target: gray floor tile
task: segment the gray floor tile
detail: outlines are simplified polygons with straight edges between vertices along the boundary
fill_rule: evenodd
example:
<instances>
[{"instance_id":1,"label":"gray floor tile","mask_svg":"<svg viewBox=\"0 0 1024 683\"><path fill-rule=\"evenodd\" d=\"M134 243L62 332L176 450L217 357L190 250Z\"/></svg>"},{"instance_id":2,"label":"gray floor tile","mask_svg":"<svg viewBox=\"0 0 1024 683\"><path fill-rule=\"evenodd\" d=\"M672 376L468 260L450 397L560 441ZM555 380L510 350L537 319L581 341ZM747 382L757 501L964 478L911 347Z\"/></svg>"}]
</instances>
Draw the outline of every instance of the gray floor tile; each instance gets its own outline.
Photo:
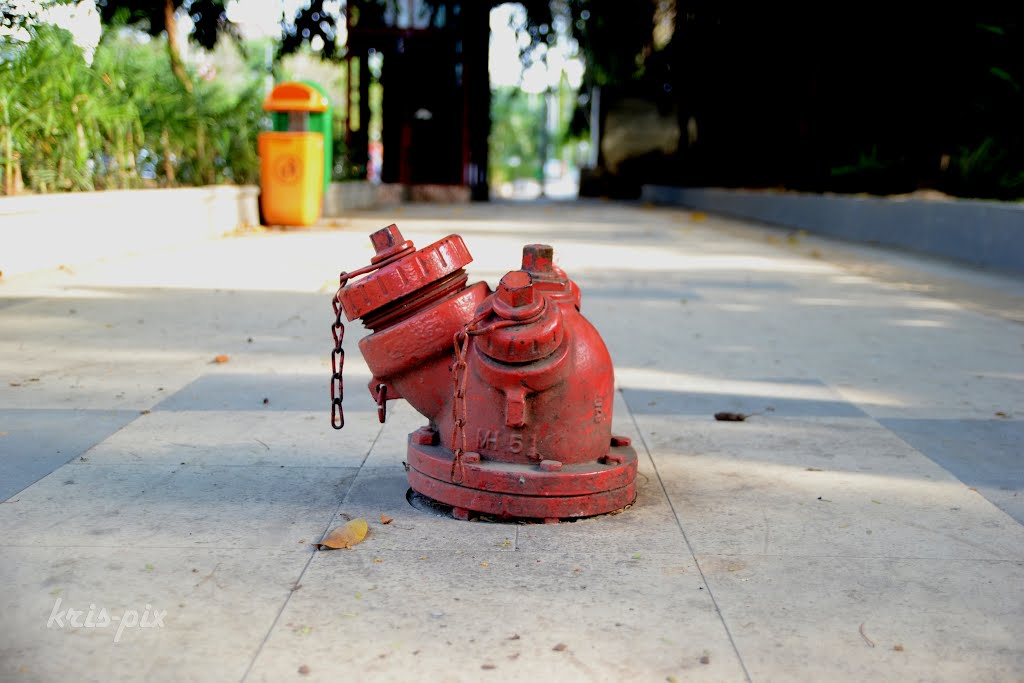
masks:
<instances>
[{"instance_id":1,"label":"gray floor tile","mask_svg":"<svg viewBox=\"0 0 1024 683\"><path fill-rule=\"evenodd\" d=\"M159 411L141 416L129 426L96 447L88 455L89 462L99 465L135 464L280 467L359 467L364 462L381 428L375 413L349 411L347 425L343 430L332 430L327 411L308 412L294 411Z\"/></svg>"},{"instance_id":2,"label":"gray floor tile","mask_svg":"<svg viewBox=\"0 0 1024 683\"><path fill-rule=\"evenodd\" d=\"M200 377L157 405L155 410L167 411L234 410L297 411L319 411L329 407L327 373L302 375L247 374L233 372L220 374L208 374Z\"/></svg>"},{"instance_id":3,"label":"gray floor tile","mask_svg":"<svg viewBox=\"0 0 1024 683\"><path fill-rule=\"evenodd\" d=\"M22 493L17 504L0 505L0 545L150 547L289 548L314 542L321 536L355 476L357 468L177 466L165 465L95 465L91 463L73 463Z\"/></svg>"},{"instance_id":4,"label":"gray floor tile","mask_svg":"<svg viewBox=\"0 0 1024 683\"><path fill-rule=\"evenodd\" d=\"M658 471L696 553L771 554L818 556L989 559L1024 559L1024 528L953 476L870 419L767 420L731 423L641 415L637 418Z\"/></svg>"},{"instance_id":5,"label":"gray floor tile","mask_svg":"<svg viewBox=\"0 0 1024 683\"><path fill-rule=\"evenodd\" d=\"M742 681L744 674L713 604L689 558L676 555L616 560L601 552L504 552L498 549L448 551L418 561L413 553L385 550L368 541L352 550L318 553L289 602L247 680L278 681L293 676L300 666L308 666L311 680L334 680L354 674L364 681L452 680L565 681L683 680Z\"/></svg>"},{"instance_id":6,"label":"gray floor tile","mask_svg":"<svg viewBox=\"0 0 1024 683\"><path fill-rule=\"evenodd\" d=\"M1024 602L1008 598L1007 589L1024 583L1024 562L905 559L868 559L730 555L698 555L700 564L753 681L983 681L995 683L1019 679L1024 667L1024 648L1021 644L1021 624L1024 619Z\"/></svg>"},{"instance_id":7,"label":"gray floor tile","mask_svg":"<svg viewBox=\"0 0 1024 683\"><path fill-rule=\"evenodd\" d=\"M881 418L879 422L970 486L974 487L994 504L1019 522L1024 523L1024 421L1007 419L979 420L947 419L913 419Z\"/></svg>"},{"instance_id":8,"label":"gray floor tile","mask_svg":"<svg viewBox=\"0 0 1024 683\"><path fill-rule=\"evenodd\" d=\"M856 406L844 400L820 382L813 380L770 379L749 381L771 390L759 395L745 395L722 391L673 390L669 388L646 389L624 386L623 393L630 407L636 414L649 415L693 415L712 416L717 412L764 413L782 417L862 417L866 414ZM818 394L832 394L835 398L787 398L787 394L794 394L792 388L814 387L824 389Z\"/></svg>"},{"instance_id":9,"label":"gray floor tile","mask_svg":"<svg viewBox=\"0 0 1024 683\"><path fill-rule=\"evenodd\" d=\"M138 411L29 409L0 409L0 500L5 500L82 454L138 417Z\"/></svg>"},{"instance_id":10,"label":"gray floor tile","mask_svg":"<svg viewBox=\"0 0 1024 683\"><path fill-rule=\"evenodd\" d=\"M161 681L240 681L309 558L308 552L298 546L288 550L203 548L175 549L124 546L113 548L67 547L7 547L0 551L0 609L5 617L0 644L0 681L51 681L72 678L83 681L136 680ZM91 624L104 624L101 611L106 609L109 626L85 627L90 608L94 614ZM66 610L82 611L74 627ZM147 627L133 625L132 610Z\"/></svg>"}]
</instances>

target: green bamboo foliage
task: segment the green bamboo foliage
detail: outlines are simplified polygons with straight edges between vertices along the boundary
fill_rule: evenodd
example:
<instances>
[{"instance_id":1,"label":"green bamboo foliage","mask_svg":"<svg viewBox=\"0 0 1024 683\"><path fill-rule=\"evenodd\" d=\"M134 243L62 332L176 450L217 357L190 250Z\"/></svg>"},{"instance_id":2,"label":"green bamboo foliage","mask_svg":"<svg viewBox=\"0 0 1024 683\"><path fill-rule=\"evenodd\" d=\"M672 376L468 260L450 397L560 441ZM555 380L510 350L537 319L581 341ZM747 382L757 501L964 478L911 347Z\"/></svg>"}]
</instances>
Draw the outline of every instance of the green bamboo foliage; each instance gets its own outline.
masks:
<instances>
[{"instance_id":1,"label":"green bamboo foliage","mask_svg":"<svg viewBox=\"0 0 1024 683\"><path fill-rule=\"evenodd\" d=\"M31 41L0 37L0 173L4 180L0 187L7 195L17 192L19 180L29 192L44 192L257 182L259 165L255 137L265 122L261 106L264 92L260 75L255 73L241 88L229 89L214 80L195 79L194 93L187 93L172 72L160 39L140 39L137 33L110 31L101 42L90 65L67 31L43 24L31 28Z\"/></svg>"}]
</instances>

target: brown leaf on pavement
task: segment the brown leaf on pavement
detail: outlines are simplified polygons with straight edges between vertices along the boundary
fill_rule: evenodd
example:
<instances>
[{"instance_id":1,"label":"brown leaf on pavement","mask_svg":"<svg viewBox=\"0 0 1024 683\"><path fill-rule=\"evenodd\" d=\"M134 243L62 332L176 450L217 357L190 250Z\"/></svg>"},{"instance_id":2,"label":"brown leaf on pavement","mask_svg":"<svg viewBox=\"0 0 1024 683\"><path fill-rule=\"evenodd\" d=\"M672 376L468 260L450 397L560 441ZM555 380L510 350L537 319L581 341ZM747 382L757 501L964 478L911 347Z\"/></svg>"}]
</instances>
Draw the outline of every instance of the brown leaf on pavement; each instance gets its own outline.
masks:
<instances>
[{"instance_id":1,"label":"brown leaf on pavement","mask_svg":"<svg viewBox=\"0 0 1024 683\"><path fill-rule=\"evenodd\" d=\"M366 520L360 518L349 521L344 525L333 530L320 542L316 544L318 550L330 549L351 548L364 540L368 532L368 525Z\"/></svg>"},{"instance_id":2,"label":"brown leaf on pavement","mask_svg":"<svg viewBox=\"0 0 1024 683\"><path fill-rule=\"evenodd\" d=\"M390 524L394 521L394 517L389 517L382 513L380 518L381 524L385 525L389 525Z\"/></svg>"},{"instance_id":3,"label":"brown leaf on pavement","mask_svg":"<svg viewBox=\"0 0 1024 683\"><path fill-rule=\"evenodd\" d=\"M227 354L222 354L215 357L212 362L217 364L221 364L229 362L230 358Z\"/></svg>"}]
</instances>

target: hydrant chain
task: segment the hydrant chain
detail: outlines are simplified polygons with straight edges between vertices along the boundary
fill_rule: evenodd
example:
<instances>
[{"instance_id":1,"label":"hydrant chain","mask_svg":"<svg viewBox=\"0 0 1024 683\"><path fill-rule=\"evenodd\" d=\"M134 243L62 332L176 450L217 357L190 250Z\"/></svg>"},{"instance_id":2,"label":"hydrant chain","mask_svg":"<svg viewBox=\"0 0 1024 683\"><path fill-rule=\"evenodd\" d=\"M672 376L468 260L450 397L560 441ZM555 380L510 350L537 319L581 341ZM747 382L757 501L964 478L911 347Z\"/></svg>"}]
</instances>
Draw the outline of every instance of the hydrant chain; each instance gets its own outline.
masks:
<instances>
[{"instance_id":1,"label":"hydrant chain","mask_svg":"<svg viewBox=\"0 0 1024 683\"><path fill-rule=\"evenodd\" d=\"M465 359L468 349L469 329L479 321L475 321L455 334L454 341L456 361L452 371L455 389L453 403L453 458L450 476L450 480L454 483L460 483L464 477L462 458L465 451L466 440L464 431L466 410L465 391L466 387L467 365Z\"/></svg>"},{"instance_id":2,"label":"hydrant chain","mask_svg":"<svg viewBox=\"0 0 1024 683\"><path fill-rule=\"evenodd\" d=\"M331 327L334 344L331 355L331 372L330 387L331 409L331 426L338 431L344 427L343 396L343 383L342 374L345 353L342 344L345 332L342 317L341 294L351 279L377 270L402 258L405 252L400 252L378 262L351 272L342 271L339 275L339 286L332 300L332 304L335 320ZM383 404L386 399L386 389L381 385L377 391L378 416L381 423L385 421L386 409Z\"/></svg>"},{"instance_id":3,"label":"hydrant chain","mask_svg":"<svg viewBox=\"0 0 1024 683\"><path fill-rule=\"evenodd\" d=\"M343 271L339 276L339 288L332 301L335 320L331 327L332 336L334 344L331 355L331 365L332 371L330 383L331 411L331 424L334 429L342 429L344 425L344 414L342 405L343 397L343 383L342 374L344 362L344 355L343 342L345 329L341 319L342 309L339 299L341 291L347 283L350 276Z\"/></svg>"},{"instance_id":4,"label":"hydrant chain","mask_svg":"<svg viewBox=\"0 0 1024 683\"><path fill-rule=\"evenodd\" d=\"M453 412L453 458L450 479L453 483L461 483L464 475L462 457L466 449L465 425L466 421L466 397L467 365L466 358L468 351L469 337L484 334L493 330L511 326L527 324L541 317L547 309L546 299L540 311L525 320L499 320L481 328L480 324L493 313L493 307L488 305L468 324L454 335L455 362L452 371L454 385Z\"/></svg>"},{"instance_id":5,"label":"hydrant chain","mask_svg":"<svg viewBox=\"0 0 1024 683\"><path fill-rule=\"evenodd\" d=\"M453 411L453 458L450 476L450 480L454 483L460 483L464 476L462 457L465 451L466 441L465 432L466 402L465 398L467 374L466 356L468 352L469 336L481 333L476 327L491 314L492 308L488 305L470 322L457 332L454 336L455 363L452 370L454 386Z\"/></svg>"}]
</instances>

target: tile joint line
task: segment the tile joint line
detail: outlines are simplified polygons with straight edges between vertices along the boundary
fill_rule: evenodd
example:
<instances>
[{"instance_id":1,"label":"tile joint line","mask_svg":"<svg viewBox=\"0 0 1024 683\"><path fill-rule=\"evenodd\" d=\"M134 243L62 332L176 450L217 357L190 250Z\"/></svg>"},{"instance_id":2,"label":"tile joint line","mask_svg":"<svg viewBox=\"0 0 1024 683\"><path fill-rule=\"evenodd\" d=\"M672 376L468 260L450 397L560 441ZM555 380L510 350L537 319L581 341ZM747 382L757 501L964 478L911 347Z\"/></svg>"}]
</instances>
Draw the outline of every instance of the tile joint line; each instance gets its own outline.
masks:
<instances>
[{"instance_id":1,"label":"tile joint line","mask_svg":"<svg viewBox=\"0 0 1024 683\"><path fill-rule=\"evenodd\" d=\"M250 675L255 664L276 627L294 592L294 588L300 584L318 551L314 550L309 556L276 614L267 631L253 655L243 674L239 680L243 683ZM321 536L329 530L331 524L344 504L354 484L359 472L362 468L383 432L385 426L381 425L363 460L357 469L356 474L341 500L334 510Z\"/></svg>"},{"instance_id":2,"label":"tile joint line","mask_svg":"<svg viewBox=\"0 0 1024 683\"><path fill-rule=\"evenodd\" d=\"M697 568L703 583L710 597L731 645L742 669L747 682L752 683L752 679L727 623L712 589L704 574L703 570L684 529L674 504L668 493L657 466L652 455L644 434L640 427L624 393L620 391L623 401L654 471L665 498L669 505L678 528Z\"/></svg>"}]
</instances>

